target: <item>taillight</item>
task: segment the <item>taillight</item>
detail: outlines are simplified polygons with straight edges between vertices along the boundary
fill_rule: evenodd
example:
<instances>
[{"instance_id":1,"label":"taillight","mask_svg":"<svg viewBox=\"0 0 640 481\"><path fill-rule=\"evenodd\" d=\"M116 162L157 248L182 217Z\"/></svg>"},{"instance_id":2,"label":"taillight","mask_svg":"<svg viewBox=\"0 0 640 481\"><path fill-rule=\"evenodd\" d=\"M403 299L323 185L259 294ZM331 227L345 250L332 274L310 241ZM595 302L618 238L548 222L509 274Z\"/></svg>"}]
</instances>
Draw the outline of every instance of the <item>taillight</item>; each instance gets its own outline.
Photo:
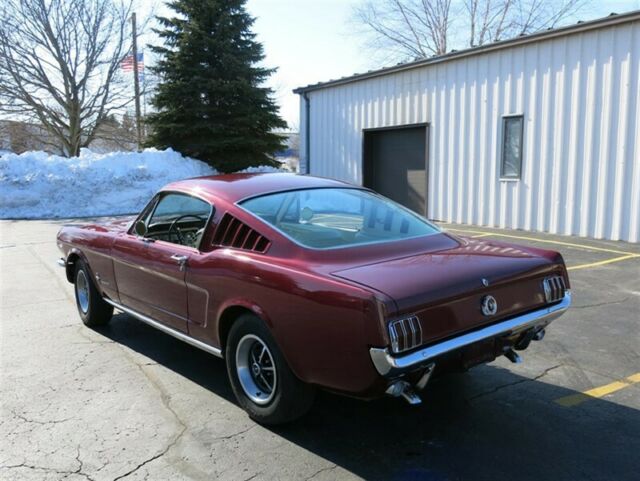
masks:
<instances>
[{"instance_id":1,"label":"taillight","mask_svg":"<svg viewBox=\"0 0 640 481\"><path fill-rule=\"evenodd\" d=\"M564 278L561 276L555 276L551 277L548 277L543 280L543 287L545 296L545 300L549 303L560 301L564 297L566 289Z\"/></svg>"},{"instance_id":2,"label":"taillight","mask_svg":"<svg viewBox=\"0 0 640 481\"><path fill-rule=\"evenodd\" d=\"M391 321L388 325L388 329L391 342L391 348L393 353L398 353L412 349L422 344L422 331L419 319L415 316Z\"/></svg>"}]
</instances>

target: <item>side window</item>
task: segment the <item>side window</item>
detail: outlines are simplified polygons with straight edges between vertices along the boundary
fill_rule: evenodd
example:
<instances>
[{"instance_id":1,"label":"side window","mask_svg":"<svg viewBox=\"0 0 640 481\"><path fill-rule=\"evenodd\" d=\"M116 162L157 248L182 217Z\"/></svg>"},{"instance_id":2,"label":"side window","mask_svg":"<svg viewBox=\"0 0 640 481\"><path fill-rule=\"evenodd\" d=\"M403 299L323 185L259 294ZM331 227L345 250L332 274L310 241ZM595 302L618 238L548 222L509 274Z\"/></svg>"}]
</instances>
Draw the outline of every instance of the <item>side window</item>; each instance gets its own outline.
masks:
<instances>
[{"instance_id":1,"label":"side window","mask_svg":"<svg viewBox=\"0 0 640 481\"><path fill-rule=\"evenodd\" d=\"M156 222L161 222L165 220L172 219L185 215L202 216L208 217L210 210L209 204L204 201L187 195L179 194L168 194L160 200L148 224L152 225Z\"/></svg>"},{"instance_id":2,"label":"side window","mask_svg":"<svg viewBox=\"0 0 640 481\"><path fill-rule=\"evenodd\" d=\"M502 141L502 148L500 177L508 179L521 179L523 147L523 139L524 119L522 115L516 116L507 116L503 117Z\"/></svg>"},{"instance_id":3,"label":"side window","mask_svg":"<svg viewBox=\"0 0 640 481\"><path fill-rule=\"evenodd\" d=\"M146 222L147 232L145 237L161 240L177 244L198 248L212 209L210 204L200 199L185 194L169 193L160 198Z\"/></svg>"},{"instance_id":4,"label":"side window","mask_svg":"<svg viewBox=\"0 0 640 481\"><path fill-rule=\"evenodd\" d=\"M148 224L149 217L150 217L154 210L157 204L159 199L159 195L157 193L149 202L145 207L143 210L140 215L140 219L138 220L142 220L146 224Z\"/></svg>"}]
</instances>

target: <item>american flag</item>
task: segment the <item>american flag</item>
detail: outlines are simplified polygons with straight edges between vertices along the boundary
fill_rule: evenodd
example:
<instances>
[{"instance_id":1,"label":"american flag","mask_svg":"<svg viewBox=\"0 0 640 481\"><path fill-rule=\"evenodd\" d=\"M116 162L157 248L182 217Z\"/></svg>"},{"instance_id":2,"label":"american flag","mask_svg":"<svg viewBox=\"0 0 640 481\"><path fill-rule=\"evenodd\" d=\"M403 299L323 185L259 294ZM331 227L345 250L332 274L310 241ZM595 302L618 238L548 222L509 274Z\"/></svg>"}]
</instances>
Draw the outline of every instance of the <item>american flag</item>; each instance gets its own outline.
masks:
<instances>
[{"instance_id":1,"label":"american flag","mask_svg":"<svg viewBox=\"0 0 640 481\"><path fill-rule=\"evenodd\" d=\"M134 61L133 54L128 54L121 62L121 67L123 71L129 72L133 71L134 65ZM138 53L137 56L138 68L138 72L144 72L144 53Z\"/></svg>"}]
</instances>

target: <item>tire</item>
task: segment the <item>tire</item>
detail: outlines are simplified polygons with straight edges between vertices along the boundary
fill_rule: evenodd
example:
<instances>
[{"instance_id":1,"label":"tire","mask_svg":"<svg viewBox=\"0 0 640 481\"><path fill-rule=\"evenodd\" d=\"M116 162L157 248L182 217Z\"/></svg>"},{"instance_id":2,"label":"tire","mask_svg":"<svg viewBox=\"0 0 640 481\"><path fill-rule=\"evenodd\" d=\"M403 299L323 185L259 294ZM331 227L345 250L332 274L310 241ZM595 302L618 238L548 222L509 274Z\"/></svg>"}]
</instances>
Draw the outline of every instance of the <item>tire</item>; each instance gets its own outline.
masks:
<instances>
[{"instance_id":1,"label":"tire","mask_svg":"<svg viewBox=\"0 0 640 481\"><path fill-rule=\"evenodd\" d=\"M91 275L86 265L82 260L77 260L74 278L74 287L76 303L78 311L83 323L87 326L92 327L96 327L105 325L109 322L113 315L113 307L103 300L94 283Z\"/></svg>"},{"instance_id":2,"label":"tire","mask_svg":"<svg viewBox=\"0 0 640 481\"><path fill-rule=\"evenodd\" d=\"M225 351L226 364L233 391L241 407L258 423L269 425L281 424L293 421L306 414L311 407L315 396L315 388L300 381L291 371L270 332L262 320L252 314L244 314L235 321L230 330ZM252 359L259 360L258 369L253 365Z\"/></svg>"}]
</instances>

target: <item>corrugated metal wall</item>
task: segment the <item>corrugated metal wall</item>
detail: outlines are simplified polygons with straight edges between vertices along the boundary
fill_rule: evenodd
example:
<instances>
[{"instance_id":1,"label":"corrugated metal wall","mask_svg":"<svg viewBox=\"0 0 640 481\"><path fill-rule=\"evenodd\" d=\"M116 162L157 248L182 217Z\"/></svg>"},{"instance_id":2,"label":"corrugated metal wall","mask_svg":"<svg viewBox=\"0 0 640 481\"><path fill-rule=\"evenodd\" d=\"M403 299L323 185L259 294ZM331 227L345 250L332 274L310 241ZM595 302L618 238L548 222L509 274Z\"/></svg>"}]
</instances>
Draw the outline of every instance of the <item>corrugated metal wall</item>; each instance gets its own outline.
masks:
<instances>
[{"instance_id":1,"label":"corrugated metal wall","mask_svg":"<svg viewBox=\"0 0 640 481\"><path fill-rule=\"evenodd\" d=\"M362 129L428 122L430 126L428 187L428 218L444 221L522 229L635 242L640 241L640 22L635 21L494 51L341 85L310 91L310 173L362 183ZM501 116L509 114L524 114L524 149L521 181L499 180L502 125ZM301 97L301 152L305 152L305 107Z\"/></svg>"}]
</instances>

